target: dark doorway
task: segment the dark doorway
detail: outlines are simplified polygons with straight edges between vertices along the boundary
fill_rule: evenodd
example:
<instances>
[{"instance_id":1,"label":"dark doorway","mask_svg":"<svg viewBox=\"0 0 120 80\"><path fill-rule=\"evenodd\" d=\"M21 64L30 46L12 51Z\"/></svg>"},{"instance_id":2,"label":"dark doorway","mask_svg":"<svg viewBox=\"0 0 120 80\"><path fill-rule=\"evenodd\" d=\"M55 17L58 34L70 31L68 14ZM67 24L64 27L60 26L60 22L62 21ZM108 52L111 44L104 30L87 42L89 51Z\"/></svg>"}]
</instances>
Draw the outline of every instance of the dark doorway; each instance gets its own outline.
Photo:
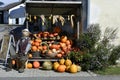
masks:
<instances>
[{"instance_id":1,"label":"dark doorway","mask_svg":"<svg viewBox=\"0 0 120 80\"><path fill-rule=\"evenodd\" d=\"M19 24L19 18L16 18L16 24Z\"/></svg>"},{"instance_id":2,"label":"dark doorway","mask_svg":"<svg viewBox=\"0 0 120 80\"><path fill-rule=\"evenodd\" d=\"M4 12L0 11L0 24L3 24L3 13Z\"/></svg>"}]
</instances>

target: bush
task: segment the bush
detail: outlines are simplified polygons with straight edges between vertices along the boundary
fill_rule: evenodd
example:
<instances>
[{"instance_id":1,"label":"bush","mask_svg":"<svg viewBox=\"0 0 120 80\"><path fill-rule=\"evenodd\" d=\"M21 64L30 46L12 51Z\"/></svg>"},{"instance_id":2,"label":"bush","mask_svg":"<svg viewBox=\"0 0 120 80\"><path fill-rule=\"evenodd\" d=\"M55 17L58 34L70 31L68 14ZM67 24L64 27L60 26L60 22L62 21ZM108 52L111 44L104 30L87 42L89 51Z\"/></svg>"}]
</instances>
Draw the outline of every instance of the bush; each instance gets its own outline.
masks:
<instances>
[{"instance_id":1,"label":"bush","mask_svg":"<svg viewBox=\"0 0 120 80\"><path fill-rule=\"evenodd\" d=\"M77 51L71 51L67 57L73 61L75 63L79 65L81 64L79 64L83 59L83 52L79 51L75 52Z\"/></svg>"},{"instance_id":2,"label":"bush","mask_svg":"<svg viewBox=\"0 0 120 80\"><path fill-rule=\"evenodd\" d=\"M92 25L88 28L87 33L81 34L79 40L76 40L76 45L80 50L82 52L72 52L70 53L69 58L80 65L81 65L83 70L99 70L107 68L108 66L114 64L116 60L120 57L120 46L116 47L113 46L115 45L110 44L110 41L113 41L116 37L116 30L118 29L114 29L106 28L102 39L101 37L101 33L100 26L97 24L93 25ZM83 54L80 53L83 52Z\"/></svg>"},{"instance_id":3,"label":"bush","mask_svg":"<svg viewBox=\"0 0 120 80\"><path fill-rule=\"evenodd\" d=\"M116 64L116 59L117 61L120 57L120 45L119 45L115 47L114 47L112 51L111 50L111 55L109 57L109 64L114 65Z\"/></svg>"}]
</instances>

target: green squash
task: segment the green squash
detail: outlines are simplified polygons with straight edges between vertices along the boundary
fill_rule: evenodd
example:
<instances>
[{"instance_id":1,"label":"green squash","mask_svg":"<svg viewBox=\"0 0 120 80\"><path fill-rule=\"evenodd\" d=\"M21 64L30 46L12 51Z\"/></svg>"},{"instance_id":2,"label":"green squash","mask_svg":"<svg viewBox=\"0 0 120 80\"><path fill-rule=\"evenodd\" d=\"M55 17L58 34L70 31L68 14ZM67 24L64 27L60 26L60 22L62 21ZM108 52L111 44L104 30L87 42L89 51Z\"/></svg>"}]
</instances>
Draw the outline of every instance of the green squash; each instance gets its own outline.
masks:
<instances>
[{"instance_id":1,"label":"green squash","mask_svg":"<svg viewBox=\"0 0 120 80\"><path fill-rule=\"evenodd\" d=\"M42 68L45 70L51 70L52 68L52 62L50 61L44 61L42 65Z\"/></svg>"}]
</instances>

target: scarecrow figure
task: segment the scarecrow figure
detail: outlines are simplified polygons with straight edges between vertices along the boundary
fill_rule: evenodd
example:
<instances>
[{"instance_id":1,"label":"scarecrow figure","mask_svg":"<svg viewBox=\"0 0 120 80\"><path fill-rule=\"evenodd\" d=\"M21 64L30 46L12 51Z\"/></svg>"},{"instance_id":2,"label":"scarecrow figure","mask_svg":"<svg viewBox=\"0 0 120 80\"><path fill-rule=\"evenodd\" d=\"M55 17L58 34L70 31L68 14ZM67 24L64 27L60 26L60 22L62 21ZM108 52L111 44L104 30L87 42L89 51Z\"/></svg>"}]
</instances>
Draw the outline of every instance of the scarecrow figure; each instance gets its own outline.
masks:
<instances>
[{"instance_id":1,"label":"scarecrow figure","mask_svg":"<svg viewBox=\"0 0 120 80\"><path fill-rule=\"evenodd\" d=\"M18 40L16 47L17 61L18 66L19 64L18 68L18 72L21 73L25 72L24 71L25 65L26 60L27 62L27 54L30 49L31 45L30 42L30 38L29 37L30 33L28 29L24 29L23 31L22 29L22 35L21 39Z\"/></svg>"}]
</instances>

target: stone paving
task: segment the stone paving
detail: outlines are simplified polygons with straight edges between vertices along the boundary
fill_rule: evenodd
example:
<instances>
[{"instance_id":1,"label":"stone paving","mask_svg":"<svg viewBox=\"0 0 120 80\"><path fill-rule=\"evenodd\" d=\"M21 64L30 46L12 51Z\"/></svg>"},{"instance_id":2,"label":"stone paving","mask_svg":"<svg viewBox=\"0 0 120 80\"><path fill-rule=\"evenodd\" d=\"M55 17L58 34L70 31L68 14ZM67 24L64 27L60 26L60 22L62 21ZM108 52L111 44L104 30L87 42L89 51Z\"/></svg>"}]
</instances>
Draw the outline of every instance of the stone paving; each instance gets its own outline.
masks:
<instances>
[{"instance_id":1,"label":"stone paving","mask_svg":"<svg viewBox=\"0 0 120 80\"><path fill-rule=\"evenodd\" d=\"M25 69L24 73L18 73L18 71L14 70L7 72L4 70L4 66L0 65L0 77L75 77L73 76L80 77L80 76L83 77L96 76L97 76L97 75L91 72L84 72L82 71L74 74L65 72L63 73L56 72L52 70L48 70L34 69Z\"/></svg>"}]
</instances>

